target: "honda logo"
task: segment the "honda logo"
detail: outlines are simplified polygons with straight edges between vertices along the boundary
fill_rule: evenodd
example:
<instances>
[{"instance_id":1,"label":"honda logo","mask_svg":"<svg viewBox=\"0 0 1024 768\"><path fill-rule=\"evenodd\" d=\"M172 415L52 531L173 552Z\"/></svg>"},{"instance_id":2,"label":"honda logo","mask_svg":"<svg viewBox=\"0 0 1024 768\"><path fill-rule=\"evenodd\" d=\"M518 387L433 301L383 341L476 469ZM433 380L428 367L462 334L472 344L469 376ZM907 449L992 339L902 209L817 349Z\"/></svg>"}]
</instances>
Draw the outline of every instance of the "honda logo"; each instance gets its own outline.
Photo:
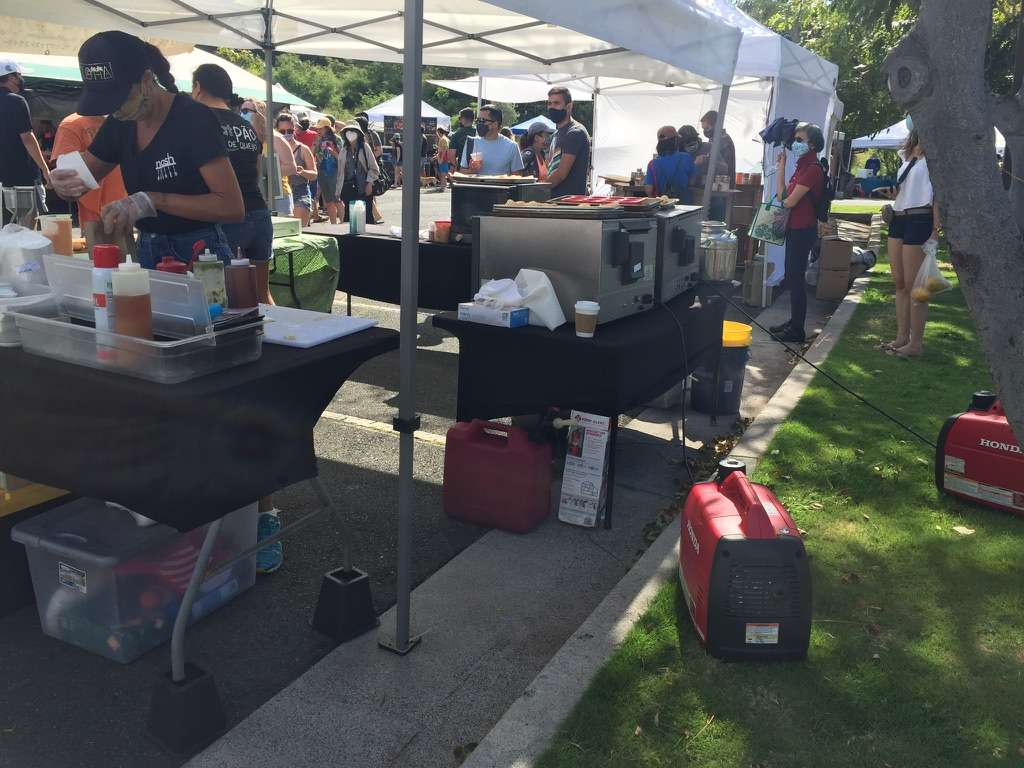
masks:
<instances>
[{"instance_id":1,"label":"honda logo","mask_svg":"<svg viewBox=\"0 0 1024 768\"><path fill-rule=\"evenodd\" d=\"M984 438L982 438L979 444L981 447L988 448L1010 453L1019 454L1024 453L1019 445L1011 443L998 442Z\"/></svg>"},{"instance_id":2,"label":"honda logo","mask_svg":"<svg viewBox=\"0 0 1024 768\"><path fill-rule=\"evenodd\" d=\"M697 537L692 526L692 522L687 520L687 529L693 549L695 550L695 553L699 555L699 542Z\"/></svg>"}]
</instances>

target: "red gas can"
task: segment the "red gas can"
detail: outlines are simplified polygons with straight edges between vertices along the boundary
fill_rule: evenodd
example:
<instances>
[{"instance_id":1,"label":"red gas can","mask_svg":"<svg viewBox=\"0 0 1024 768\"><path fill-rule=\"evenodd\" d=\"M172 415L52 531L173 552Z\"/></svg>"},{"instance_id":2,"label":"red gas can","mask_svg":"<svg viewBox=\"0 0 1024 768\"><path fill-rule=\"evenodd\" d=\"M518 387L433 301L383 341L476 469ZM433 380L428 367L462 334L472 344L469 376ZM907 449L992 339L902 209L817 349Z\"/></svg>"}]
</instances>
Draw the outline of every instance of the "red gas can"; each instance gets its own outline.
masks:
<instances>
[{"instance_id":1,"label":"red gas can","mask_svg":"<svg viewBox=\"0 0 1024 768\"><path fill-rule=\"evenodd\" d=\"M552 453L550 443L532 443L523 429L499 423L476 420L457 424L448 431L446 440L443 499L445 513L452 518L518 533L528 532L549 516L551 501L551 469Z\"/></svg>"}]
</instances>

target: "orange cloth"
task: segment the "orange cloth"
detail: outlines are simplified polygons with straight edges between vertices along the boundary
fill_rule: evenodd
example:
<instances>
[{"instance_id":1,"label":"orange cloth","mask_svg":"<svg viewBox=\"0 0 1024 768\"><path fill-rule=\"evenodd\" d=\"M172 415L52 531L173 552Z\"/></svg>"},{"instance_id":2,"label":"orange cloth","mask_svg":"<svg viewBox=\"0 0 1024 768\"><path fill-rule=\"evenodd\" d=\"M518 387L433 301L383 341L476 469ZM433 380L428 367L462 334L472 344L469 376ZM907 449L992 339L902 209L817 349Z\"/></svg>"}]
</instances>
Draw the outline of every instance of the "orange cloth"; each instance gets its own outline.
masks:
<instances>
[{"instance_id":1,"label":"orange cloth","mask_svg":"<svg viewBox=\"0 0 1024 768\"><path fill-rule=\"evenodd\" d=\"M83 116L73 112L63 120L58 127L51 155L54 160L61 155L75 151L84 152L88 149L105 118ZM78 200L80 224L99 220L102 207L111 202L128 197L120 170L117 166L100 183L100 187L86 194Z\"/></svg>"}]
</instances>

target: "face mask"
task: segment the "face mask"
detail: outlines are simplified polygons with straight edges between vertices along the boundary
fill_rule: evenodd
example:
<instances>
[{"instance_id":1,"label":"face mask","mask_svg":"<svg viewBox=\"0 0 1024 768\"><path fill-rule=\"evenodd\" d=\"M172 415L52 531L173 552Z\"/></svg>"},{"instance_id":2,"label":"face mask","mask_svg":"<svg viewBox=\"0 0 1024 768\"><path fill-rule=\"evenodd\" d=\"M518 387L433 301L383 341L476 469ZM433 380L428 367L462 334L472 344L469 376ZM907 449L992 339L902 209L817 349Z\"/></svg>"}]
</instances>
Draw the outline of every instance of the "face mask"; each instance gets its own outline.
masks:
<instances>
[{"instance_id":1,"label":"face mask","mask_svg":"<svg viewBox=\"0 0 1024 768\"><path fill-rule=\"evenodd\" d=\"M300 128L304 131L308 131L310 126L310 125L309 121L305 120L299 122Z\"/></svg>"},{"instance_id":2,"label":"face mask","mask_svg":"<svg viewBox=\"0 0 1024 768\"><path fill-rule=\"evenodd\" d=\"M701 144L698 140L694 140L685 144L684 147L685 151L691 154L697 152L700 148Z\"/></svg>"},{"instance_id":3,"label":"face mask","mask_svg":"<svg viewBox=\"0 0 1024 768\"><path fill-rule=\"evenodd\" d=\"M709 139L713 137L714 129L712 126L711 128L707 128L702 131L704 136Z\"/></svg>"},{"instance_id":4,"label":"face mask","mask_svg":"<svg viewBox=\"0 0 1024 768\"><path fill-rule=\"evenodd\" d=\"M674 137L667 138L658 140L657 147L657 153L662 156L671 154L677 151L678 147L678 139Z\"/></svg>"},{"instance_id":5,"label":"face mask","mask_svg":"<svg viewBox=\"0 0 1024 768\"><path fill-rule=\"evenodd\" d=\"M557 125L566 119L568 112L566 109L561 109L549 108L547 112L548 118Z\"/></svg>"},{"instance_id":6,"label":"face mask","mask_svg":"<svg viewBox=\"0 0 1024 768\"><path fill-rule=\"evenodd\" d=\"M476 124L476 128L477 132L480 136L484 136L488 134L490 127L490 123L483 121L478 121Z\"/></svg>"},{"instance_id":7,"label":"face mask","mask_svg":"<svg viewBox=\"0 0 1024 768\"><path fill-rule=\"evenodd\" d=\"M136 121L148 110L149 98L147 94L145 85L140 83L132 89L128 97L118 110L113 113L113 117L122 121Z\"/></svg>"},{"instance_id":8,"label":"face mask","mask_svg":"<svg viewBox=\"0 0 1024 768\"><path fill-rule=\"evenodd\" d=\"M791 150L794 156L798 158L806 154L809 150L809 146L805 142L799 141L794 141L791 146Z\"/></svg>"},{"instance_id":9,"label":"face mask","mask_svg":"<svg viewBox=\"0 0 1024 768\"><path fill-rule=\"evenodd\" d=\"M356 132L350 131L345 133L346 140L350 143L354 143L358 140L358 135Z\"/></svg>"},{"instance_id":10,"label":"face mask","mask_svg":"<svg viewBox=\"0 0 1024 768\"><path fill-rule=\"evenodd\" d=\"M910 131L914 131L913 125L913 121L912 116L908 114L905 121L906 128Z\"/></svg>"},{"instance_id":11,"label":"face mask","mask_svg":"<svg viewBox=\"0 0 1024 768\"><path fill-rule=\"evenodd\" d=\"M252 125L253 119L253 113L249 112L243 112L239 115L243 120Z\"/></svg>"},{"instance_id":12,"label":"face mask","mask_svg":"<svg viewBox=\"0 0 1024 768\"><path fill-rule=\"evenodd\" d=\"M286 138L290 139L294 137L295 131L293 130L287 130L283 132L283 134Z\"/></svg>"}]
</instances>

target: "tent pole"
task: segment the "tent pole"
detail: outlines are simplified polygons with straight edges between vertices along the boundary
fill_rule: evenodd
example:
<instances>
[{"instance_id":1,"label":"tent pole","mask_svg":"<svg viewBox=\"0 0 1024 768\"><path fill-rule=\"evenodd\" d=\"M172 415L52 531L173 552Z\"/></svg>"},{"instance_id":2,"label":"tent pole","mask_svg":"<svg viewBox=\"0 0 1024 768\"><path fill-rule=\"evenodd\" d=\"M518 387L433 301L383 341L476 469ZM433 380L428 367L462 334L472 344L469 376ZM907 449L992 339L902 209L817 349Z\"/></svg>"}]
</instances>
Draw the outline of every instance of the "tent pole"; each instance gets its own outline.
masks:
<instances>
[{"instance_id":1,"label":"tent pole","mask_svg":"<svg viewBox=\"0 0 1024 768\"><path fill-rule=\"evenodd\" d=\"M596 146L598 123L598 98L601 92L599 76L595 76L592 94L592 115L591 158L591 171L592 175L591 182L591 189L592 195L597 188L597 178L593 160L594 149Z\"/></svg>"},{"instance_id":2,"label":"tent pole","mask_svg":"<svg viewBox=\"0 0 1024 768\"><path fill-rule=\"evenodd\" d=\"M265 60L266 114L265 139L267 150L266 162L267 174L267 203L272 212L275 210L275 201L274 176L275 160L273 134L274 136L274 124L272 111L273 95L273 63L274 55L273 32L273 0L267 0L266 4L262 11L264 22L264 30L263 49Z\"/></svg>"},{"instance_id":3,"label":"tent pole","mask_svg":"<svg viewBox=\"0 0 1024 768\"><path fill-rule=\"evenodd\" d=\"M483 103L483 88L484 78L481 72L478 69L478 84L477 107L477 111L478 115Z\"/></svg>"},{"instance_id":4,"label":"tent pole","mask_svg":"<svg viewBox=\"0 0 1024 768\"><path fill-rule=\"evenodd\" d=\"M419 641L419 637L410 638L410 612L412 544L414 433L420 424L415 409L415 363L417 331L421 132L423 15L424 0L405 0L404 61L403 81L404 97L403 155L402 218L399 415L393 428L400 433L396 625L394 638L382 636L378 642L382 647L402 655L412 650Z\"/></svg>"},{"instance_id":5,"label":"tent pole","mask_svg":"<svg viewBox=\"0 0 1024 768\"><path fill-rule=\"evenodd\" d=\"M718 117L712 134L712 146L708 162L703 198L705 219L707 219L710 212L711 192L721 148L721 137L730 90L730 85L723 83L718 109Z\"/></svg>"}]
</instances>

